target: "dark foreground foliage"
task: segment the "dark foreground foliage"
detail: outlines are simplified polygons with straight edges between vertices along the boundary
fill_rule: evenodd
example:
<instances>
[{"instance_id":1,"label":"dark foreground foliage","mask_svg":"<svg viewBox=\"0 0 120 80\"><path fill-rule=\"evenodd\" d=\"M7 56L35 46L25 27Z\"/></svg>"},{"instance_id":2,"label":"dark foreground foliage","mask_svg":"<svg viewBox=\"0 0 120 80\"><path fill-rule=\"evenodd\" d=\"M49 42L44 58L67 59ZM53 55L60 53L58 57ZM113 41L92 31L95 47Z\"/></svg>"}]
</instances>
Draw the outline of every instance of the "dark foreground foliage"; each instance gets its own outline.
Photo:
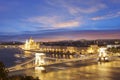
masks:
<instances>
[{"instance_id":1,"label":"dark foreground foliage","mask_svg":"<svg viewBox=\"0 0 120 80\"><path fill-rule=\"evenodd\" d=\"M8 80L40 80L38 78L34 78L31 76L11 76L11 78L10 76Z\"/></svg>"},{"instance_id":2,"label":"dark foreground foliage","mask_svg":"<svg viewBox=\"0 0 120 80\"><path fill-rule=\"evenodd\" d=\"M41 80L37 78L33 78L32 76L19 76L21 75L17 76L18 75L12 76L8 76L8 72L9 72L5 67L5 66L0 60L0 80Z\"/></svg>"}]
</instances>

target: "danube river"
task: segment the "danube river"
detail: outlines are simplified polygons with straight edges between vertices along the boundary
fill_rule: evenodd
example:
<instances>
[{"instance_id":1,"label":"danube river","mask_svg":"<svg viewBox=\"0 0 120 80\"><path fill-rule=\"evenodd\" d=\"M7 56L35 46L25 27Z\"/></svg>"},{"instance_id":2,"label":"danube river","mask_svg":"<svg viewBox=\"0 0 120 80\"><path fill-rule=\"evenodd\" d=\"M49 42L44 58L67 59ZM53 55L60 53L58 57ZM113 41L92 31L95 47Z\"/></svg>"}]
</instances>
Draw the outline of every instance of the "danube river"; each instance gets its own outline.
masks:
<instances>
[{"instance_id":1,"label":"danube river","mask_svg":"<svg viewBox=\"0 0 120 80\"><path fill-rule=\"evenodd\" d=\"M87 65L80 65L72 67L63 67L65 66L61 67L52 66L49 68L53 68L53 69L46 72L47 73L42 73L39 71L32 69L21 71L14 73L12 74L18 74L29 75L35 77L39 77L40 79L41 80L120 80L120 59L117 59L117 60L104 63L94 63L92 64L87 61ZM13 52L14 53L16 53L16 49L15 52L14 51L13 49L10 53L10 49L9 52L7 52L1 53L0 51L0 56L3 56L1 57L0 58L1 60L2 58L7 65L10 62L13 64L14 61L12 61L17 59L12 56L14 56ZM6 49L5 51L7 51ZM9 53L9 57L8 55ZM15 59L12 59L13 58Z\"/></svg>"},{"instance_id":2,"label":"danube river","mask_svg":"<svg viewBox=\"0 0 120 80\"><path fill-rule=\"evenodd\" d=\"M15 54L20 54L22 52L18 49L14 48L4 48L0 49L0 61L4 62L4 63L6 66L7 67L13 66L15 63L16 60L17 62L17 58L14 57Z\"/></svg>"},{"instance_id":3,"label":"danube river","mask_svg":"<svg viewBox=\"0 0 120 80\"><path fill-rule=\"evenodd\" d=\"M28 56L31 56L30 52L24 51L19 48L1 48L0 51L0 61L4 62L5 66L8 67L13 66L18 63L22 62L27 59L30 57Z\"/></svg>"}]
</instances>

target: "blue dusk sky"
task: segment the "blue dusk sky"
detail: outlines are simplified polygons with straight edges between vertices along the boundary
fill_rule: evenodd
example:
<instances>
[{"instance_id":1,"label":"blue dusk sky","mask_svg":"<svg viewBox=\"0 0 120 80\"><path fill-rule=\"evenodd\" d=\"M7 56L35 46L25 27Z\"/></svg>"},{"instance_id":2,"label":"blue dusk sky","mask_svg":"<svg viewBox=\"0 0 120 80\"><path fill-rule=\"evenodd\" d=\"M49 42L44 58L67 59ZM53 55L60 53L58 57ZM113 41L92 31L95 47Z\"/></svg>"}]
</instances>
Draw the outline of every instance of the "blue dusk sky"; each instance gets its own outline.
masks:
<instances>
[{"instance_id":1,"label":"blue dusk sky","mask_svg":"<svg viewBox=\"0 0 120 80\"><path fill-rule=\"evenodd\" d=\"M42 41L46 41L65 40L70 40L89 39L120 39L120 0L0 0L0 41L13 40L24 40L32 36L34 39Z\"/></svg>"}]
</instances>

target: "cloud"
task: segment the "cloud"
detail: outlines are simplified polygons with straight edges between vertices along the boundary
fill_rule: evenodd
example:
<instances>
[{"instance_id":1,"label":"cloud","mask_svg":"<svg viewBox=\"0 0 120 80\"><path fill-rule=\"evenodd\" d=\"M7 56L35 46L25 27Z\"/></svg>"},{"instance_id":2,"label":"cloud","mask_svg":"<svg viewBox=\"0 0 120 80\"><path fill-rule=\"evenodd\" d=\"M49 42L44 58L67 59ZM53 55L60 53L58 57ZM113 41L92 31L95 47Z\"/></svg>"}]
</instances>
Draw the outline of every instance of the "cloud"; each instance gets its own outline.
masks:
<instances>
[{"instance_id":1,"label":"cloud","mask_svg":"<svg viewBox=\"0 0 120 80\"><path fill-rule=\"evenodd\" d=\"M94 21L99 20L110 19L118 17L120 17L120 10L119 12L113 13L109 14L111 13L101 16L97 16L90 19L92 20L96 20Z\"/></svg>"},{"instance_id":2,"label":"cloud","mask_svg":"<svg viewBox=\"0 0 120 80\"><path fill-rule=\"evenodd\" d=\"M26 21L32 23L36 23L40 25L39 27L41 27L47 29L57 29L68 28L77 27L81 25L82 24L82 20L81 23L79 18L75 19L77 18L70 20L72 19L66 20L66 17L54 16L37 16L35 17L28 18L23 21Z\"/></svg>"},{"instance_id":3,"label":"cloud","mask_svg":"<svg viewBox=\"0 0 120 80\"><path fill-rule=\"evenodd\" d=\"M49 23L47 24L52 24L56 22L57 20L58 22L59 16L34 16L36 17L31 17L27 19L26 20L26 21L38 23L45 24Z\"/></svg>"},{"instance_id":4,"label":"cloud","mask_svg":"<svg viewBox=\"0 0 120 80\"><path fill-rule=\"evenodd\" d=\"M56 28L60 28L73 27L80 26L80 22L76 21L70 21L66 22L57 23L54 25Z\"/></svg>"},{"instance_id":5,"label":"cloud","mask_svg":"<svg viewBox=\"0 0 120 80\"><path fill-rule=\"evenodd\" d=\"M84 0L78 0L74 1L72 0L68 0L67 2L64 0L51 1L53 0L49 1L51 0L47 1L48 4L55 7L60 7L68 11L69 13L73 15L73 14L86 13L87 13L87 14L96 12L107 7L106 4L103 3L99 1L99 2L95 0L88 0L82 1Z\"/></svg>"},{"instance_id":6,"label":"cloud","mask_svg":"<svg viewBox=\"0 0 120 80\"><path fill-rule=\"evenodd\" d=\"M86 8L87 7L82 7L70 6L66 6L66 7L71 14L83 13L87 13L87 14L96 12L100 10L105 8L107 6L103 4L98 4L93 6L92 5L88 5L90 6Z\"/></svg>"}]
</instances>

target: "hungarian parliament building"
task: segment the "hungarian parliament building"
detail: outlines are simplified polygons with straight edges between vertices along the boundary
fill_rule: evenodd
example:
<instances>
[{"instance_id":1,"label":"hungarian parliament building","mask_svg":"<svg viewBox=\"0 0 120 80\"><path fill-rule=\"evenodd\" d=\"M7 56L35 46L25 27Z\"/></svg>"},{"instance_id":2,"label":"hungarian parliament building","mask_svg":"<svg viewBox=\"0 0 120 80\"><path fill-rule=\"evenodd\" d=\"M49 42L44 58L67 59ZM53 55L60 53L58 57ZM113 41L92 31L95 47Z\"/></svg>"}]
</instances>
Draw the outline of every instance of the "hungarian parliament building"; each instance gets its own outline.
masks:
<instances>
[{"instance_id":1,"label":"hungarian parliament building","mask_svg":"<svg viewBox=\"0 0 120 80\"><path fill-rule=\"evenodd\" d=\"M31 38L30 39L25 41L25 44L20 47L25 50L26 50L39 49L40 44L36 42Z\"/></svg>"}]
</instances>

